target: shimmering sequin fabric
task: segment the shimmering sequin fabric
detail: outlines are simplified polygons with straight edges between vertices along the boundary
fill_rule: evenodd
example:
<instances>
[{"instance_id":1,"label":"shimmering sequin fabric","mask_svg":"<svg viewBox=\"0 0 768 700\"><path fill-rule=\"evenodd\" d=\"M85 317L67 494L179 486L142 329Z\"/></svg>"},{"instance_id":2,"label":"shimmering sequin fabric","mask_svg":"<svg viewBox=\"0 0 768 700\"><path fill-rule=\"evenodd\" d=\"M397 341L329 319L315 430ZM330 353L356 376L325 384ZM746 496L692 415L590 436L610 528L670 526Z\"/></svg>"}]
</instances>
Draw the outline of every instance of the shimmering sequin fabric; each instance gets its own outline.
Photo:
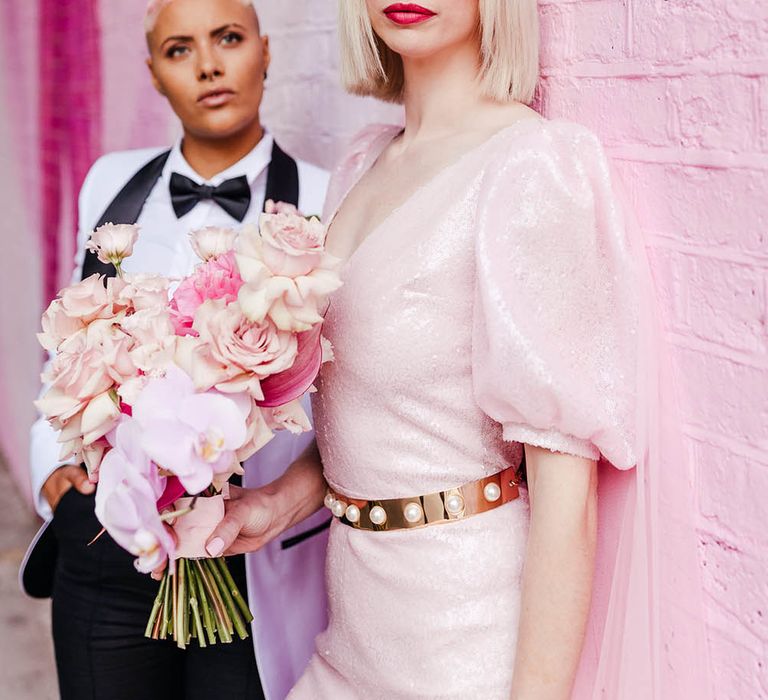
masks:
<instances>
[{"instance_id":1,"label":"shimmering sequin fabric","mask_svg":"<svg viewBox=\"0 0 768 700\"><path fill-rule=\"evenodd\" d=\"M333 297L324 330L334 345L336 361L324 366L314 405L317 436L328 482L340 493L364 499L405 497L454 487L520 462L523 442L590 457L604 456L619 467L633 466L634 333L636 316L626 262L627 254L600 147L590 132L569 123L529 120L503 130L418 189L368 237L344 267L345 286ZM523 498L492 511L460 522L407 531L365 532L332 523L328 560L330 624L306 673L290 696L290 700L370 699L508 700L515 654L521 579L529 517L527 501ZM398 131L390 126L364 131L335 176L330 193L327 218Z\"/></svg>"}]
</instances>

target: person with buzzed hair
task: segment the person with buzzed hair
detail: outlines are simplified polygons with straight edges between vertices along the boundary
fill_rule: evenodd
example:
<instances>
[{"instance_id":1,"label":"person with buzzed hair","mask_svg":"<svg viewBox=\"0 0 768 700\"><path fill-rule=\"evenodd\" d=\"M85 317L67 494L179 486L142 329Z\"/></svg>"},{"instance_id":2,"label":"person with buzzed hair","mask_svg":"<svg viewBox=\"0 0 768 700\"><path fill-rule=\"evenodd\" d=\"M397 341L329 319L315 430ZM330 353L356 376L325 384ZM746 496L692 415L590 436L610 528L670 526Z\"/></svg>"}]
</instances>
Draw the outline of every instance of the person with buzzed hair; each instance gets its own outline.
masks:
<instances>
[{"instance_id":1,"label":"person with buzzed hair","mask_svg":"<svg viewBox=\"0 0 768 700\"><path fill-rule=\"evenodd\" d=\"M159 583L135 570L132 556L104 535L88 546L102 528L94 516L94 487L81 465L60 463L57 435L42 417L31 432L31 476L39 513L47 521L27 555L21 582L30 595L52 598L53 633L61 699L66 700L260 700L283 700L314 651L314 638L326 625L326 602L323 578L328 518L320 511L254 554L227 558L240 591L247 591L254 619L252 639L181 651L172 642L145 639L145 627ZM79 197L79 236L73 281L98 273L115 274L84 248L91 231L105 222L140 224L141 230L134 254L122 265L128 273L160 273L174 278L189 275L197 261L188 237L190 231L207 226L232 227L257 222L267 200L288 202L307 215L321 213L328 173L285 153L261 124L260 109L270 59L269 40L262 32L251 0L161 0L150 3L145 20L148 51L147 65L154 85L179 118L184 136L170 149L148 149L110 153L93 164ZM276 480L312 441L312 434L280 433L245 465L244 485L261 488Z\"/></svg>"}]
</instances>

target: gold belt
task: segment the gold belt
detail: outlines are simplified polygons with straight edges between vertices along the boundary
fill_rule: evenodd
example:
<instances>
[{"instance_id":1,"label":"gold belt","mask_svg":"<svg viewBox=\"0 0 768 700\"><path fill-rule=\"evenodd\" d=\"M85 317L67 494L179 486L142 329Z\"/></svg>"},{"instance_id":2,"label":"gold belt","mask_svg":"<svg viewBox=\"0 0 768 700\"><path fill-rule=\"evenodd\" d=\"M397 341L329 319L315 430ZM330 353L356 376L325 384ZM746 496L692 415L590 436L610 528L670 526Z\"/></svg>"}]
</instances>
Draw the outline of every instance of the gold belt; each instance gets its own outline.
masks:
<instances>
[{"instance_id":1,"label":"gold belt","mask_svg":"<svg viewBox=\"0 0 768 700\"><path fill-rule=\"evenodd\" d=\"M350 498L329 488L324 503L341 522L357 529L379 531L416 528L459 520L494 509L519 497L519 490L516 478L517 467L509 467L500 472L457 487L425 495L405 498L366 500Z\"/></svg>"}]
</instances>

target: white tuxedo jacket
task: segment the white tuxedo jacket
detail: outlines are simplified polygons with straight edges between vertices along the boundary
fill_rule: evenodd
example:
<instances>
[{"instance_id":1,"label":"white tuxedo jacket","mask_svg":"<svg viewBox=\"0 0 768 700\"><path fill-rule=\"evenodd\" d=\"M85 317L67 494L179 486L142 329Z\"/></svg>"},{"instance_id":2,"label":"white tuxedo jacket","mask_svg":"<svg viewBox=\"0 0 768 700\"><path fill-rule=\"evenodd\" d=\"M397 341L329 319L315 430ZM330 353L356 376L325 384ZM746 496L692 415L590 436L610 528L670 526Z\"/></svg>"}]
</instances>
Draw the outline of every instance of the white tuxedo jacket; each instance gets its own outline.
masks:
<instances>
[{"instance_id":1,"label":"white tuxedo jacket","mask_svg":"<svg viewBox=\"0 0 768 700\"><path fill-rule=\"evenodd\" d=\"M248 556L248 592L251 609L254 614L253 636L257 660L267 700L282 700L300 675L314 650L314 638L327 624L324 573L327 534L325 509L314 515L259 551ZM160 178L148 197L138 221L141 231L133 255L122 265L127 272L160 273L171 276L186 276L198 262L189 242L188 232L203 226L241 226L213 201L202 201L190 212L178 220L171 205L169 182L171 173L178 172L198 182L215 186L230 178L246 175L252 191L251 207L242 224L256 223L262 210L273 141L268 133L255 149L238 163L206 182L184 160L179 143L173 148ZM94 226L108 205L134 174L164 149L142 149L108 154L97 161L88 174L79 196L79 229L73 276L73 282L79 280L85 253L85 244ZM250 487L263 485L277 478L312 440L312 433L296 437L288 433L279 433L270 443L245 464L244 484ZM60 465L57 433L41 417L32 427L30 448L31 478L38 511L46 521L53 516L40 491L48 476ZM300 192L299 210L308 215L321 213L328 181L328 172L297 160Z\"/></svg>"}]
</instances>

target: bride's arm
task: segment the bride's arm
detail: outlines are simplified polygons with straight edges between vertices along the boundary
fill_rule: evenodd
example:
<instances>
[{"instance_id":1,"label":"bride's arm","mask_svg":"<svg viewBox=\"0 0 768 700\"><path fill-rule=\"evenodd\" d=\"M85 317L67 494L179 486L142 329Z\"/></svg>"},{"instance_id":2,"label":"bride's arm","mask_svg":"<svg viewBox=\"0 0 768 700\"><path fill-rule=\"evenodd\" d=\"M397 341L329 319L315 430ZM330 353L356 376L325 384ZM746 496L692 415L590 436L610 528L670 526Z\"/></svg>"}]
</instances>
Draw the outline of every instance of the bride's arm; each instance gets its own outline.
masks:
<instances>
[{"instance_id":1,"label":"bride's arm","mask_svg":"<svg viewBox=\"0 0 768 700\"><path fill-rule=\"evenodd\" d=\"M316 444L314 440L300 457L292 463L283 475L266 486L255 489L241 489L233 487L231 491L232 497L226 504L226 515L209 539L206 547L211 556L217 556L223 553L235 554L257 550L289 528L307 518L322 506L327 486L322 471L322 465Z\"/></svg>"},{"instance_id":2,"label":"bride's arm","mask_svg":"<svg viewBox=\"0 0 768 700\"><path fill-rule=\"evenodd\" d=\"M597 524L597 477L596 462L586 459L557 453L526 445L526 466L531 509L531 523L523 578L521 615L513 684L512 700L568 700L579 661L591 598Z\"/></svg>"}]
</instances>

